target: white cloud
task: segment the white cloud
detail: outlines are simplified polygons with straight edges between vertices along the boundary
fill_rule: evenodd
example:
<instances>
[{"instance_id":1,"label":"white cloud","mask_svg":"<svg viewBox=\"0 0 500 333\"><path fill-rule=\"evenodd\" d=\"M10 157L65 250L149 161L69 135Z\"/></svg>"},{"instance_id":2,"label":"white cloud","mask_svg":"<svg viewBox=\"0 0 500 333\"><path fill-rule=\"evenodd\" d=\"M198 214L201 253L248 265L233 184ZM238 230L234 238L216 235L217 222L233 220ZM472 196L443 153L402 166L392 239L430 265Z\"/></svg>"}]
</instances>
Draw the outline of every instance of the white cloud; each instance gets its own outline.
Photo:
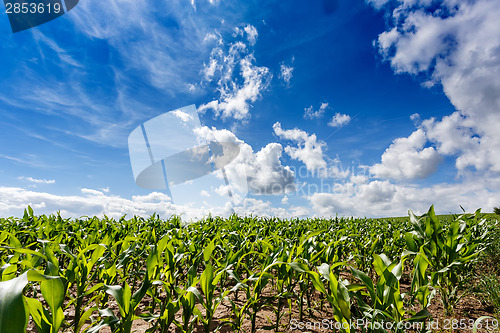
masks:
<instances>
[{"instance_id":1,"label":"white cloud","mask_svg":"<svg viewBox=\"0 0 500 333\"><path fill-rule=\"evenodd\" d=\"M273 125L274 133L281 138L295 142L297 147L285 146L285 152L293 159L299 160L304 163L309 171L313 171L319 169L326 170L327 165L323 151L323 147L325 147L325 143L317 140L317 138L315 134L310 135L304 131L297 129L287 130L283 130L280 123L278 122Z\"/></svg>"},{"instance_id":2,"label":"white cloud","mask_svg":"<svg viewBox=\"0 0 500 333\"><path fill-rule=\"evenodd\" d=\"M252 103L256 101L268 87L272 78L270 70L266 67L260 67L255 64L255 59L253 51L251 48L255 43L257 36L257 30L252 26L247 25L245 28L236 30L235 37L247 35L248 46L242 40L237 40L227 45L224 50L224 43L213 49L209 63L204 69L205 80L210 81L218 77L217 85L217 89L220 94L220 98L200 106L199 110L203 112L209 109L213 110L216 116L220 116L224 119L232 118L238 120L244 120L250 117L249 111Z\"/></svg>"},{"instance_id":3,"label":"white cloud","mask_svg":"<svg viewBox=\"0 0 500 333\"><path fill-rule=\"evenodd\" d=\"M100 191L92 189L84 188L82 188L81 191L84 194L86 194L94 196L104 196L104 193Z\"/></svg>"},{"instance_id":4,"label":"white cloud","mask_svg":"<svg viewBox=\"0 0 500 333\"><path fill-rule=\"evenodd\" d=\"M390 0L367 0L367 2L372 4L375 8L379 9L389 1Z\"/></svg>"},{"instance_id":5,"label":"white cloud","mask_svg":"<svg viewBox=\"0 0 500 333\"><path fill-rule=\"evenodd\" d=\"M187 122L193 119L192 115L183 111L179 110L176 110L171 113L173 114L178 118L184 122Z\"/></svg>"},{"instance_id":6,"label":"white cloud","mask_svg":"<svg viewBox=\"0 0 500 333\"><path fill-rule=\"evenodd\" d=\"M283 148L280 143L270 143L255 153L251 146L239 139L231 132L227 130L218 130L214 128L209 128L205 126L195 131L198 135L208 141L225 142L230 142L239 144L240 150L239 154L234 161L225 168L228 175L234 179L244 170L248 181L248 186L252 193L257 194L281 194L293 192L296 188L295 183L295 177L294 173L289 166L283 166L281 160Z\"/></svg>"},{"instance_id":7,"label":"white cloud","mask_svg":"<svg viewBox=\"0 0 500 333\"><path fill-rule=\"evenodd\" d=\"M313 193L307 197L312 206L312 211L318 216L331 217L337 214L350 216L367 217L406 216L409 208L419 214L424 214L433 203L439 214L459 213L461 204L467 211L472 212L479 208L486 212L491 212L500 200L500 193L494 190L500 187L499 179L487 179L481 178L455 184L438 184L426 187L413 185L392 184L388 181L377 181L361 184L346 183L338 186L331 193Z\"/></svg>"},{"instance_id":8,"label":"white cloud","mask_svg":"<svg viewBox=\"0 0 500 333\"><path fill-rule=\"evenodd\" d=\"M280 71L279 78L283 80L287 86L290 86L290 82L293 76L294 67L292 66L295 59L293 56L291 61L292 63L292 64L288 65L284 63L281 63L280 66Z\"/></svg>"},{"instance_id":9,"label":"white cloud","mask_svg":"<svg viewBox=\"0 0 500 333\"><path fill-rule=\"evenodd\" d=\"M242 216L248 216L253 214L255 216L270 217L274 217L278 216L286 218L304 218L310 215L310 211L307 207L297 206L293 206L285 208L277 208L272 205L270 201L265 201L253 198L246 198L241 206L235 208L236 213Z\"/></svg>"},{"instance_id":10,"label":"white cloud","mask_svg":"<svg viewBox=\"0 0 500 333\"><path fill-rule=\"evenodd\" d=\"M309 107L304 109L305 113L304 114L304 118L307 119L311 119L320 118L324 115L325 111L329 108L329 103L321 103L319 110L314 110L312 105Z\"/></svg>"},{"instance_id":11,"label":"white cloud","mask_svg":"<svg viewBox=\"0 0 500 333\"><path fill-rule=\"evenodd\" d=\"M328 126L333 127L341 127L346 125L351 121L351 117L348 115L344 114L336 113L328 123Z\"/></svg>"},{"instance_id":12,"label":"white cloud","mask_svg":"<svg viewBox=\"0 0 500 333\"><path fill-rule=\"evenodd\" d=\"M431 174L435 172L442 159L438 152L432 147L424 148L427 140L425 133L422 129L418 129L407 138L398 138L386 149L381 158L381 163L373 165L370 170L377 178L389 178L397 180L405 180L422 179L427 177Z\"/></svg>"},{"instance_id":13,"label":"white cloud","mask_svg":"<svg viewBox=\"0 0 500 333\"><path fill-rule=\"evenodd\" d=\"M73 195L69 196L26 190L21 188L5 187L0 187L0 214L3 216L21 216L24 209L29 205L40 210L34 213L40 214L61 212L64 216L79 217L85 215L105 215L116 218L126 214L133 215L148 216L156 211L164 217L169 217L170 215L180 213L170 202L170 198L167 195L159 193L154 193L144 196L138 196L131 199L126 199L115 196L106 195L99 191L88 189L82 189L83 196Z\"/></svg>"},{"instance_id":14,"label":"white cloud","mask_svg":"<svg viewBox=\"0 0 500 333\"><path fill-rule=\"evenodd\" d=\"M106 216L117 219L126 214L130 218L135 215L149 218L154 212L163 218L168 218L173 215L182 215L184 221L196 220L205 217L210 213L214 216L228 216L233 212L230 206L203 208L196 208L176 205L171 202L170 197L163 193L155 192L146 195L134 196L130 199L104 194L102 192L89 189L82 190L84 196L74 195L59 195L43 192L37 192L20 188L10 187L0 187L0 216L21 216L29 204L37 215L44 214L56 214L59 210L63 217L77 218L83 216ZM235 207L235 211L240 215L296 217L304 217L309 213L306 207L290 207L286 209L273 207L270 202L252 198L245 198L241 206Z\"/></svg>"},{"instance_id":15,"label":"white cloud","mask_svg":"<svg viewBox=\"0 0 500 333\"><path fill-rule=\"evenodd\" d=\"M250 25L246 25L244 29L245 33L246 31L248 41L252 46L256 43L258 35L257 29L254 26Z\"/></svg>"},{"instance_id":16,"label":"white cloud","mask_svg":"<svg viewBox=\"0 0 500 333\"><path fill-rule=\"evenodd\" d=\"M424 72L429 78L425 85L441 84L446 95L458 111L439 120L433 119L423 120L420 128L426 132L428 138L441 154L456 157L456 166L459 173L470 171L499 174L500 170L500 132L497 127L500 122L500 36L498 32L498 17L500 17L500 2L493 0L463 1L446 0L437 4L430 1L399 1L398 6L391 12L394 26L379 36L378 43L380 51L391 64L395 71L399 73L407 72L413 74ZM380 6L385 1L376 1Z\"/></svg>"},{"instance_id":17,"label":"white cloud","mask_svg":"<svg viewBox=\"0 0 500 333\"><path fill-rule=\"evenodd\" d=\"M213 59L210 59L209 65L205 65L204 68L203 72L205 77L205 80L210 81L215 74L216 70L220 70L222 68L218 63L216 59L212 58Z\"/></svg>"},{"instance_id":18,"label":"white cloud","mask_svg":"<svg viewBox=\"0 0 500 333\"><path fill-rule=\"evenodd\" d=\"M57 181L53 180L39 179L36 179L31 177L27 177L21 176L17 178L21 180L26 180L33 183L38 184L53 184Z\"/></svg>"}]
</instances>

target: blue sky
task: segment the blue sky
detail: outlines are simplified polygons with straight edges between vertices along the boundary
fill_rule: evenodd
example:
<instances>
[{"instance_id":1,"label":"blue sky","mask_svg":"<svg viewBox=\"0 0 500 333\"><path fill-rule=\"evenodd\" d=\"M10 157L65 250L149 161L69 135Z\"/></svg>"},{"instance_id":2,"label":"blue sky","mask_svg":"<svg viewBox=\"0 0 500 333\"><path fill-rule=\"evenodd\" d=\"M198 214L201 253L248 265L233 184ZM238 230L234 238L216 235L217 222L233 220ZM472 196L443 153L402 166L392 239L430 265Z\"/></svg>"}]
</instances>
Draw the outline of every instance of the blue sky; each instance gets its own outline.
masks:
<instances>
[{"instance_id":1,"label":"blue sky","mask_svg":"<svg viewBox=\"0 0 500 333\"><path fill-rule=\"evenodd\" d=\"M194 104L208 136L239 143L241 149L232 169L244 169L251 183L250 193L233 208L236 213L288 217L351 215L360 216L402 216L410 209L422 213L433 203L441 214L480 207L487 211L500 204L500 30L495 23L500 12L500 4L494 0L458 1L405 0L337 1L241 1L213 0L157 1L114 1L82 0L77 7L62 17L32 29L12 34L6 12L0 13L0 143L0 215L20 215L29 203L38 214L60 211L67 216L95 215L148 215L156 211L165 217L182 213L187 219L210 213L229 215L229 206L193 205L176 202L168 190L147 190L135 185L127 142L129 134L142 123L169 111Z\"/></svg>"}]
</instances>

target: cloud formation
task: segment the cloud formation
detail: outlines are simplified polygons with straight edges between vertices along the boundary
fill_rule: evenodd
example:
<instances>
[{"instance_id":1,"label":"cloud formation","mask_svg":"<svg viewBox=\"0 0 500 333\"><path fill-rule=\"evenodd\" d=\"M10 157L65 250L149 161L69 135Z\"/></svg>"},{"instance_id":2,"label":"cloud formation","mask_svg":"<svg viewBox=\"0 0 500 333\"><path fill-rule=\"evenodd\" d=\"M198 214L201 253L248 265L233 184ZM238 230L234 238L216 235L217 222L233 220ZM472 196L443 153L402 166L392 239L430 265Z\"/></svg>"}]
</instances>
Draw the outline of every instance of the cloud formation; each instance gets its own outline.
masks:
<instances>
[{"instance_id":1,"label":"cloud formation","mask_svg":"<svg viewBox=\"0 0 500 333\"><path fill-rule=\"evenodd\" d=\"M199 136L209 141L238 143L240 150L240 154L226 168L227 173L234 178L244 170L248 181L249 190L254 194L260 195L265 194L272 194L276 195L294 192L296 188L295 181L295 175L289 166L284 166L281 161L283 148L281 144L277 143L270 143L255 153L253 148L248 144L236 137L233 133L228 130L219 130L205 126L195 131Z\"/></svg>"},{"instance_id":2,"label":"cloud formation","mask_svg":"<svg viewBox=\"0 0 500 333\"><path fill-rule=\"evenodd\" d=\"M312 193L307 197L316 216L331 217L337 214L350 216L369 217L406 216L408 208L421 215L426 212L431 204L434 204L440 215L460 211L460 204L468 211L475 211L478 207L482 207L484 211L491 211L500 201L500 193L494 190L500 186L500 179L490 179L478 178L468 180L462 183L450 184L437 184L430 186L423 186L408 184L393 184L386 180L375 180L358 184L351 182L336 185L332 191L327 193Z\"/></svg>"},{"instance_id":3,"label":"cloud formation","mask_svg":"<svg viewBox=\"0 0 500 333\"><path fill-rule=\"evenodd\" d=\"M55 184L56 181L52 179L51 180L43 179L36 179L32 177L29 177L21 176L17 179L24 180L37 184Z\"/></svg>"},{"instance_id":4,"label":"cloud formation","mask_svg":"<svg viewBox=\"0 0 500 333\"><path fill-rule=\"evenodd\" d=\"M287 87L291 86L290 85L291 80L293 76L294 67L292 66L295 59L293 56L290 65L285 64L285 62L281 63L280 65L280 69L279 78L283 80Z\"/></svg>"},{"instance_id":5,"label":"cloud formation","mask_svg":"<svg viewBox=\"0 0 500 333\"><path fill-rule=\"evenodd\" d=\"M498 31L498 17L500 17L500 2L493 0L463 1L446 0L437 3L426 1L403 1L399 0L395 9L389 13L392 17L393 26L379 36L378 45L380 52L391 65L397 73L423 74L428 76L427 86L441 84L446 95L458 111L441 119L426 119L421 122L420 127L440 154L456 157L456 168L460 174L469 171L476 171L491 175L500 173L500 132L497 127L500 122L500 37ZM383 8L387 1L370 1L377 8Z\"/></svg>"},{"instance_id":6,"label":"cloud formation","mask_svg":"<svg viewBox=\"0 0 500 333\"><path fill-rule=\"evenodd\" d=\"M217 89L219 93L219 99L210 102L202 105L198 108L202 112L211 109L217 117L224 119L247 120L250 116L251 103L255 102L269 86L272 76L270 69L264 66L260 67L255 64L256 61L252 47L256 42L258 35L257 29L249 24L243 28L236 28L233 37L237 38L236 40L227 44L221 39L219 39L219 45L212 50L209 63L205 65L203 72L206 80L209 81L215 80L217 83Z\"/></svg>"},{"instance_id":7,"label":"cloud formation","mask_svg":"<svg viewBox=\"0 0 500 333\"><path fill-rule=\"evenodd\" d=\"M341 127L346 125L351 121L351 117L349 115L345 114L336 113L328 123L328 126L333 127Z\"/></svg>"},{"instance_id":8,"label":"cloud formation","mask_svg":"<svg viewBox=\"0 0 500 333\"><path fill-rule=\"evenodd\" d=\"M323 116L325 112L329 107L329 103L328 103L324 102L326 103L321 103L321 104L318 110L314 110L313 106L306 108L303 110L305 111L304 116L305 119L314 119L323 117Z\"/></svg>"},{"instance_id":9,"label":"cloud formation","mask_svg":"<svg viewBox=\"0 0 500 333\"><path fill-rule=\"evenodd\" d=\"M411 134L408 138L399 138L394 140L390 147L386 149L381 158L381 163L373 165L370 170L377 178L390 178L396 180L407 180L424 179L436 171L439 164L442 160L441 155L432 147L423 148L427 141L425 133L422 129L418 129Z\"/></svg>"},{"instance_id":10,"label":"cloud formation","mask_svg":"<svg viewBox=\"0 0 500 333\"><path fill-rule=\"evenodd\" d=\"M175 215L182 215L182 219L187 222L200 219L206 217L209 213L213 216L223 216L227 217L234 212L229 206L204 208L182 206L173 204L169 196L163 193L155 192L145 195L137 195L129 199L92 189L81 189L81 195L57 195L45 192L39 192L16 187L0 187L0 216L6 217L11 216L20 217L29 204L34 210L35 214L54 214L58 212L64 217L77 218L83 216L96 216L101 217L106 216L117 219L126 214L128 218L135 216L149 217L154 213L165 219ZM273 207L270 202L252 198L245 198L240 206L235 207L235 212L241 216L271 216L294 217L306 217L309 213L305 207L290 206L286 209Z\"/></svg>"},{"instance_id":11,"label":"cloud formation","mask_svg":"<svg viewBox=\"0 0 500 333\"><path fill-rule=\"evenodd\" d=\"M318 140L315 134L310 135L306 132L298 129L297 128L289 130L283 130L280 122L276 122L273 126L274 132L280 138L294 142L297 146L285 146L285 152L293 159L299 160L304 163L309 171L322 170L326 170L327 166L323 150L326 145L324 142Z\"/></svg>"}]
</instances>

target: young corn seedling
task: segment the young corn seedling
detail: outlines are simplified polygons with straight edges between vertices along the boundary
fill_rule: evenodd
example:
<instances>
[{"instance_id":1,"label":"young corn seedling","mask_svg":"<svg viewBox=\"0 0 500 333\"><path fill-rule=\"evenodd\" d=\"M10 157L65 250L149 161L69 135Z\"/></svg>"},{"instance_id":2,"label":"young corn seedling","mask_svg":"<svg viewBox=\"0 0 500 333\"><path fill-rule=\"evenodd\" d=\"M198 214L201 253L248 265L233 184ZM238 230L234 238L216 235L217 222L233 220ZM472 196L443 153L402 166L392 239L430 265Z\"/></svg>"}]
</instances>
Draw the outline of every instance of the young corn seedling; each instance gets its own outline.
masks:
<instances>
[{"instance_id":1,"label":"young corn seedling","mask_svg":"<svg viewBox=\"0 0 500 333\"><path fill-rule=\"evenodd\" d=\"M87 332L92 333L97 333L103 327L108 326L112 327L114 332L123 333L130 333L132 328L132 321L139 318L134 314L151 283L146 275L145 280L139 289L132 295L130 285L125 282L123 287L118 285L112 286L104 285L104 290L115 299L119 308L120 318L116 317L114 313L109 309L99 310L102 318L103 318L100 323L93 327Z\"/></svg>"},{"instance_id":2,"label":"young corn seedling","mask_svg":"<svg viewBox=\"0 0 500 333\"><path fill-rule=\"evenodd\" d=\"M99 324L88 331L90 333L95 333L105 326L110 326L116 328L117 333L131 333L132 325L133 320L137 319L135 312L151 285L147 270L143 282L139 289L133 294L132 293L130 285L126 282L124 282L123 287L119 285L110 286L104 285L105 292L113 297L117 303L119 308L120 318L116 317L113 312L109 309L100 310L101 317L103 318ZM154 255L151 253L150 257Z\"/></svg>"},{"instance_id":3,"label":"young corn seedling","mask_svg":"<svg viewBox=\"0 0 500 333\"><path fill-rule=\"evenodd\" d=\"M65 275L70 287L72 284L76 286L76 296L74 297L68 293L70 300L68 306L74 305L74 317L72 325L74 333L78 333L94 311L96 311L98 307L92 307L86 310L84 307L84 298L90 296L96 291L104 285L102 283L94 284L92 277L92 271L97 262L100 261L105 250L104 246L96 244L91 245L80 251L76 257L65 244L60 244L61 252L67 255L71 259L65 272ZM94 298L99 297L96 295L91 297L88 303L91 303ZM91 255L87 257L90 253Z\"/></svg>"}]
</instances>

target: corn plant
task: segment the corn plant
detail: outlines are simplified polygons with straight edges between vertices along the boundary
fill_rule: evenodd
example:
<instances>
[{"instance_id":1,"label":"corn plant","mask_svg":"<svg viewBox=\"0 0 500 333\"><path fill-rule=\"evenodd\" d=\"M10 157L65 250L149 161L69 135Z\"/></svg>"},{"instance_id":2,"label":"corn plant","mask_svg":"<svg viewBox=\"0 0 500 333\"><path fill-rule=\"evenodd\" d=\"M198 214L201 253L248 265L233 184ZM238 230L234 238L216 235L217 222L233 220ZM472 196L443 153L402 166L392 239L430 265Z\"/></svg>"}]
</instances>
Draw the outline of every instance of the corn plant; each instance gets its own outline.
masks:
<instances>
[{"instance_id":1,"label":"corn plant","mask_svg":"<svg viewBox=\"0 0 500 333\"><path fill-rule=\"evenodd\" d=\"M27 272L19 277L5 281L0 282L0 327L2 331L16 333L22 333L26 332L29 316L29 310L27 304L26 299L23 295L23 291L28 283Z\"/></svg>"},{"instance_id":2,"label":"corn plant","mask_svg":"<svg viewBox=\"0 0 500 333\"><path fill-rule=\"evenodd\" d=\"M358 285L351 285L347 287L355 296L360 311L363 317L370 321L366 331L369 332L385 332L385 329L377 327L376 323L386 322L390 322L394 323L392 332L404 332L404 325L400 325L406 321L422 321L431 316L426 307L421 311L410 317L405 317L405 312L403 300L403 295L400 288L400 278L401 280L404 264L404 260L398 260L392 261L384 254L379 255L375 254L373 264L376 273L378 277L378 281L375 284L368 275L354 268L351 268L352 273L361 283Z\"/></svg>"},{"instance_id":3,"label":"corn plant","mask_svg":"<svg viewBox=\"0 0 500 333\"><path fill-rule=\"evenodd\" d=\"M487 230L479 231L478 225L484 225L485 221L479 219L480 213L479 209L472 217L466 214L454 217L450 224L446 225L436 217L433 205L428 212L419 218L410 210L409 214L414 230L406 234L406 241L409 250L415 253L419 252L427 258L429 265L432 270L432 283L440 292L443 305L448 315L453 312L453 308L463 295L459 295L459 291L471 277L471 265L485 248L487 236ZM475 238L470 232L476 232Z\"/></svg>"},{"instance_id":4,"label":"corn plant","mask_svg":"<svg viewBox=\"0 0 500 333\"><path fill-rule=\"evenodd\" d=\"M151 323L146 333L166 333L174 328L182 332L193 332L199 323L206 332L229 327L231 331L240 332L246 323L251 326L247 331L280 331L287 311L289 322L296 311L301 320L316 314L312 310L333 312L333 319L340 323L344 332L353 332L348 321L358 319L395 321L402 320L425 321L428 317L427 310L438 291L451 309L459 298L460 288L467 280L479 253L495 236L489 233L494 222L484 220L480 213L453 216L449 222L435 217L433 207L425 216L395 219L319 218L286 220L277 218L242 217L233 215L228 218L209 217L204 220L187 224L178 217L162 220L156 215L146 218L136 217L119 219L90 217L63 219L60 214L36 216L29 206L22 218L0 218L0 332L26 332L27 322L39 332L82 332L95 333L107 326L114 332L130 332L135 319L142 319ZM400 280L404 264L411 268L411 287L406 296L401 293ZM259 326L256 317L264 307L274 312L275 321ZM216 313L222 302L233 310L228 318L217 318ZM496 258L495 246L489 246L489 257ZM66 312L75 313L74 317L64 316ZM387 258L402 258L392 261Z\"/></svg>"}]
</instances>

